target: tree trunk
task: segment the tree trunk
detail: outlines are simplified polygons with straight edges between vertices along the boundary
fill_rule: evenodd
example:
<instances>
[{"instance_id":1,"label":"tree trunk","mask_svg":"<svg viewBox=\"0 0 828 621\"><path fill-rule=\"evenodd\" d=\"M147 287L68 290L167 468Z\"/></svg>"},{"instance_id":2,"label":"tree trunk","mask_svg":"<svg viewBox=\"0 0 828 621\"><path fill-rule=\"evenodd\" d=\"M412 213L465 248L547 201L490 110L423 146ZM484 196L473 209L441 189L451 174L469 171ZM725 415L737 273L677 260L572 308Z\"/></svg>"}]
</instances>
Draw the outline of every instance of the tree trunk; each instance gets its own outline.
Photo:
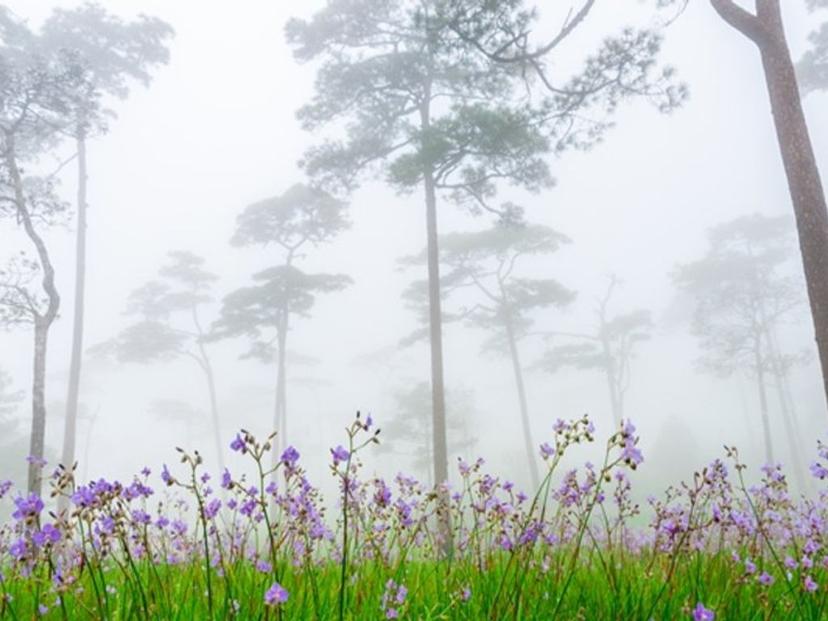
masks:
<instances>
[{"instance_id":1,"label":"tree trunk","mask_svg":"<svg viewBox=\"0 0 828 621\"><path fill-rule=\"evenodd\" d=\"M763 364L763 358L761 352L761 345L757 342L754 346L754 357L756 368L757 389L758 393L763 430L765 456L766 464L770 465L775 464L772 445L772 436L769 417L766 388Z\"/></svg>"},{"instance_id":2,"label":"tree trunk","mask_svg":"<svg viewBox=\"0 0 828 621\"><path fill-rule=\"evenodd\" d=\"M85 134L82 129L78 131L77 142L78 174L76 248L73 336L70 362L69 381L65 415L62 458L61 462L67 470L73 468L75 461L77 417L78 413L84 331L84 318L86 254L87 208L87 167ZM61 495L58 499L58 512L68 509L68 498Z\"/></svg>"},{"instance_id":3,"label":"tree trunk","mask_svg":"<svg viewBox=\"0 0 828 621\"><path fill-rule=\"evenodd\" d=\"M425 191L427 234L429 315L433 428L434 481L438 485L448 481L448 460L442 338L442 318L440 284L439 251L437 225L436 200L435 184L432 170L428 167L425 173Z\"/></svg>"},{"instance_id":4,"label":"tree trunk","mask_svg":"<svg viewBox=\"0 0 828 621\"><path fill-rule=\"evenodd\" d=\"M760 52L776 133L796 219L801 253L822 373L825 394L828 399L828 212L823 189L801 102L794 66L785 36L779 0L756 0L757 14L749 13L730 0L710 0L713 6L723 19L757 44Z\"/></svg>"},{"instance_id":5,"label":"tree trunk","mask_svg":"<svg viewBox=\"0 0 828 621\"><path fill-rule=\"evenodd\" d=\"M601 341L605 365L604 366L610 400L613 421L616 429L620 428L622 420L622 415L619 402L618 380L615 365L608 342L602 337Z\"/></svg>"},{"instance_id":6,"label":"tree trunk","mask_svg":"<svg viewBox=\"0 0 828 621\"><path fill-rule=\"evenodd\" d=\"M32 397L32 423L30 441L28 473L28 492L42 495L42 473L43 465L46 415L45 392L46 359L49 327L44 320L39 318L35 323L34 334L34 351Z\"/></svg>"},{"instance_id":7,"label":"tree trunk","mask_svg":"<svg viewBox=\"0 0 828 621\"><path fill-rule=\"evenodd\" d=\"M427 161L423 171L426 211L428 282L430 346L433 431L433 467L435 486L441 486L448 481L448 454L443 359L441 294L436 192L433 165ZM453 554L453 539L450 512L450 502L446 488L439 491L438 516L442 554L450 559ZM426 89L423 105L421 107L421 131L428 138L430 129L430 111L431 89L429 84Z\"/></svg>"},{"instance_id":8,"label":"tree trunk","mask_svg":"<svg viewBox=\"0 0 828 621\"><path fill-rule=\"evenodd\" d=\"M784 424L795 479L801 492L806 489L807 482L802 466L802 458L804 454L800 443L793 412L789 409L785 394L785 386L786 380L785 373L780 362L780 355L769 327L765 333L767 340L768 354L771 365L771 373L775 381L775 385L779 403L781 416Z\"/></svg>"},{"instance_id":9,"label":"tree trunk","mask_svg":"<svg viewBox=\"0 0 828 621\"><path fill-rule=\"evenodd\" d=\"M60 297L55 284L55 272L45 243L36 230L33 223L25 195L20 170L17 164L14 134L6 132L6 142L5 157L14 192L14 199L18 220L36 250L42 273L41 283L47 298L47 308L43 314L33 310L35 335L32 405L33 416L30 443L30 463L28 473L28 491L41 494L41 471L44 452L45 421L46 417L45 396L46 358L48 332L57 315L60 305Z\"/></svg>"},{"instance_id":10,"label":"tree trunk","mask_svg":"<svg viewBox=\"0 0 828 621\"><path fill-rule=\"evenodd\" d=\"M198 342L201 360L208 388L210 404L211 418L218 466L222 473L225 468L225 464L223 454L225 448L222 442L221 433L220 419L217 402L214 374L211 363L202 342Z\"/></svg>"},{"instance_id":11,"label":"tree trunk","mask_svg":"<svg viewBox=\"0 0 828 621\"><path fill-rule=\"evenodd\" d=\"M277 339L277 374L276 397L274 419L274 431L278 432L276 443L276 449L274 453L274 465L278 462L282 449L287 448L286 427L286 349L288 323L288 314L286 309L280 320Z\"/></svg>"},{"instance_id":12,"label":"tree trunk","mask_svg":"<svg viewBox=\"0 0 828 621\"><path fill-rule=\"evenodd\" d=\"M524 382L519 354L511 318L507 316L505 325L510 354L518 395L525 448L529 465L529 471L531 479L532 489L537 490L540 484L535 445L533 441Z\"/></svg>"}]
</instances>

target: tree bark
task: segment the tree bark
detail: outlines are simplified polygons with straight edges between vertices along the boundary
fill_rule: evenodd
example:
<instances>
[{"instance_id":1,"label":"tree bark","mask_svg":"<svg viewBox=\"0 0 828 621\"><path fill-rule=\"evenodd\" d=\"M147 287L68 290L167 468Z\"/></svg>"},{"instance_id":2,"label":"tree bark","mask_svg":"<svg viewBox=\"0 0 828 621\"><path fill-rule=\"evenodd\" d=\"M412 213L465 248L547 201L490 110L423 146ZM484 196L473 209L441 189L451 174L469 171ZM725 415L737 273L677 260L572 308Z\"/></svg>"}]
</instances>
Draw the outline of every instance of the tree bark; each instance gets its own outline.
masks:
<instances>
[{"instance_id":1,"label":"tree bark","mask_svg":"<svg viewBox=\"0 0 828 621\"><path fill-rule=\"evenodd\" d=\"M30 460L27 487L30 492L40 494L42 487L41 471L44 454L45 423L46 419L45 392L46 358L49 329L56 318L60 307L60 297L55 284L55 272L45 243L36 230L33 223L24 192L22 179L16 158L16 149L14 135L6 131L6 162L14 191L14 198L18 219L35 248L43 275L41 282L43 289L47 296L47 306L45 312L33 311L35 338L32 401L32 427L30 439Z\"/></svg>"},{"instance_id":2,"label":"tree bark","mask_svg":"<svg viewBox=\"0 0 828 621\"><path fill-rule=\"evenodd\" d=\"M42 319L38 318L35 323L34 334L34 350L32 396L32 423L30 441L28 473L28 492L42 495L42 475L44 450L46 415L45 390L46 361L49 325Z\"/></svg>"},{"instance_id":3,"label":"tree bark","mask_svg":"<svg viewBox=\"0 0 828 621\"><path fill-rule=\"evenodd\" d=\"M203 344L199 341L198 345L202 366L204 371L208 389L210 404L211 417L217 460L220 471L224 472L225 466L223 453L225 449L222 442L221 435L220 417L218 409L214 374L212 366Z\"/></svg>"},{"instance_id":4,"label":"tree bark","mask_svg":"<svg viewBox=\"0 0 828 621\"><path fill-rule=\"evenodd\" d=\"M532 489L537 490L540 484L535 445L533 441L526 394L520 358L511 318L507 316L505 325L511 360L518 394L525 448L529 465L529 471L531 479Z\"/></svg>"},{"instance_id":5,"label":"tree bark","mask_svg":"<svg viewBox=\"0 0 828 621\"><path fill-rule=\"evenodd\" d=\"M622 414L619 401L618 380L614 360L611 353L609 344L603 336L601 340L605 363L605 373L607 381L613 420L615 427L620 428L622 420Z\"/></svg>"},{"instance_id":6,"label":"tree bark","mask_svg":"<svg viewBox=\"0 0 828 621\"><path fill-rule=\"evenodd\" d=\"M65 415L62 458L61 462L65 468L72 469L75 462L77 418L78 414L84 332L84 317L86 262L87 200L87 172L86 139L84 131L79 129L77 137L78 179L75 281L74 302L73 335L70 363L69 381ZM68 499L61 495L58 499L58 511L63 511L68 508Z\"/></svg>"},{"instance_id":7,"label":"tree bark","mask_svg":"<svg viewBox=\"0 0 828 621\"><path fill-rule=\"evenodd\" d=\"M730 0L711 0L712 5L723 19L754 42L759 49L777 137L797 224L800 248L822 373L824 392L828 400L828 215L824 192L803 109L793 63L785 36L779 0L756 0L756 15L741 9Z\"/></svg>"},{"instance_id":8,"label":"tree bark","mask_svg":"<svg viewBox=\"0 0 828 621\"><path fill-rule=\"evenodd\" d=\"M443 357L439 253L435 183L432 166L426 165L424 172L424 183L426 208L429 317L433 429L434 480L438 486L448 480L448 459ZM422 129L427 132L430 127L428 108L424 107L422 115Z\"/></svg>"},{"instance_id":9,"label":"tree bark","mask_svg":"<svg viewBox=\"0 0 828 621\"><path fill-rule=\"evenodd\" d=\"M286 427L286 350L288 324L288 312L285 308L278 327L277 344L277 379L274 418L274 431L278 432L276 443L276 449L273 454L274 466L277 464L281 453L280 449L287 448Z\"/></svg>"},{"instance_id":10,"label":"tree bark","mask_svg":"<svg viewBox=\"0 0 828 621\"><path fill-rule=\"evenodd\" d=\"M770 465L774 464L774 456L772 444L772 436L769 417L766 388L763 364L763 357L761 351L761 345L758 341L762 335L758 335L757 340L754 346L754 357L756 368L757 389L758 393L763 430L765 456L766 464Z\"/></svg>"}]
</instances>

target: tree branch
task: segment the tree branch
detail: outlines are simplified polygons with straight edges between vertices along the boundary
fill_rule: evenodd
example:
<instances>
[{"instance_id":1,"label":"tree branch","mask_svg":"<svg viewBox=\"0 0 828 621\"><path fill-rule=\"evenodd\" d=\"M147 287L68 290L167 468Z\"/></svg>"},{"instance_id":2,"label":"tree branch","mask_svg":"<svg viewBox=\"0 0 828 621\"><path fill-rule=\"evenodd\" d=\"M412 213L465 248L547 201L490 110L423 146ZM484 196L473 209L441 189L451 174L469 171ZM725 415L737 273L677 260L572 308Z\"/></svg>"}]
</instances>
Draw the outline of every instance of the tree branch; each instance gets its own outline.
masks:
<instances>
[{"instance_id":1,"label":"tree branch","mask_svg":"<svg viewBox=\"0 0 828 621\"><path fill-rule=\"evenodd\" d=\"M725 22L761 47L765 45L769 39L769 34L759 18L755 15L741 7L732 0L710 0L711 6Z\"/></svg>"}]
</instances>

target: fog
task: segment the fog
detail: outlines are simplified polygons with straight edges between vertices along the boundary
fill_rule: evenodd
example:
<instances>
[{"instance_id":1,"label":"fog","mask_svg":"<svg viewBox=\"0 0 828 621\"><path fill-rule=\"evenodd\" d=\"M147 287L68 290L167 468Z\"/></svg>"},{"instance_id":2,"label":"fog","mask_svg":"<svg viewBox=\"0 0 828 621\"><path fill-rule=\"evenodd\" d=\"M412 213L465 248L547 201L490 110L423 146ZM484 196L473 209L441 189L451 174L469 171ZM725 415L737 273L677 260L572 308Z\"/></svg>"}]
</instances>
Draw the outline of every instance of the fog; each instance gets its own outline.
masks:
<instances>
[{"instance_id":1,"label":"fog","mask_svg":"<svg viewBox=\"0 0 828 621\"><path fill-rule=\"evenodd\" d=\"M595 332L596 312L612 275L619 279L608 305L611 316L644 308L652 314L651 338L636 344L623 411L636 424L645 460L635 476L640 489L661 489L722 454L722 444L739 446L744 460L758 467L764 459L761 422L754 377L744 368L725 378L698 369L699 342L691 332L692 301L680 294L672 277L678 265L700 260L708 249L708 229L744 215L787 216L794 235L791 202L772 122L762 68L755 47L724 24L706 2L695 1L666 30L661 62L674 66L691 95L671 114L660 114L642 98L622 102L603 141L591 149L547 157L556 186L535 194L503 185L498 198L522 204L526 222L550 227L572 239L554 254L523 257L519 270L526 277L553 278L578 294L568 307L533 310L534 324L520 344L534 445L550 439L555 419L591 415L600 445L616 428L603 372L566 367L552 374L536 367L548 348L577 341L543 334ZM89 208L85 346L76 455L81 476L127 477L147 464L155 469L176 460L175 446L201 449L212 471L218 468L203 373L187 356L135 365L96 355L90 349L113 339L136 318L125 313L131 291L156 278L170 251L186 250L205 258L204 268L217 275L211 301L200 309L206 327L216 320L225 294L252 283L251 276L282 261L274 246L231 247L237 217L248 206L308 181L297 161L330 131L303 131L295 112L313 97L317 63L296 63L283 31L289 17L310 18L326 2L184 2L104 0L105 9L128 20L141 13L161 18L175 28L168 65L153 68L149 86L133 84L127 99L106 101L116 113L106 134L88 140ZM405 438L394 437L392 422L404 408L396 397L430 379L428 340L404 347L399 343L421 325L403 295L411 281L427 277L424 265L401 269L398 260L424 250L427 232L421 191L402 195L381 180L372 179L347 196L349 227L332 241L304 250L303 271L348 274L353 285L318 297L308 316L291 319L288 349L286 443L296 446L315 480L325 477L329 448L344 442L343 430L357 410L374 417L387 450L364 452L367 467L389 475L401 469L428 478ZM449 421L459 394L468 441L458 450L466 460L482 455L491 469L526 486L530 485L512 365L504 354L480 351L490 334L460 322L446 322L443 333ZM779 320L777 335L781 350L805 354L787 373L803 455L790 454L775 392L769 387L769 408L777 460L807 466L828 418L804 284L801 304ZM207 343L214 368L221 436L226 448L241 427L263 437L273 429L276 364L241 358L249 343L242 337ZM43 230L56 270L62 308L50 336L46 385L46 454L53 465L61 451L72 333L75 222ZM603 2L552 65L562 72L582 59L584 50L628 23L648 23L652 2ZM0 332L0 367L27 396L14 411L16 444L26 446L31 421L32 333L28 325ZM819 91L803 99L812 139L823 172L828 161L828 99ZM820 17L798 2L785 3L787 35L794 59L801 56ZM497 220L444 202L438 206L439 234L485 230ZM36 30L55 7L73 8L75 1L13 0L3 3ZM0 219L0 260L31 246L12 218ZM74 206L77 174L71 164L60 170L58 194ZM74 153L71 141L38 160L37 169L48 172ZM567 10L543 16L542 25L554 34ZM784 272L802 282L802 263L796 251ZM24 469L0 462L22 486ZM598 449L583 449L574 458L597 459ZM456 310L470 290L450 294ZM450 473L456 459L450 441Z\"/></svg>"}]
</instances>

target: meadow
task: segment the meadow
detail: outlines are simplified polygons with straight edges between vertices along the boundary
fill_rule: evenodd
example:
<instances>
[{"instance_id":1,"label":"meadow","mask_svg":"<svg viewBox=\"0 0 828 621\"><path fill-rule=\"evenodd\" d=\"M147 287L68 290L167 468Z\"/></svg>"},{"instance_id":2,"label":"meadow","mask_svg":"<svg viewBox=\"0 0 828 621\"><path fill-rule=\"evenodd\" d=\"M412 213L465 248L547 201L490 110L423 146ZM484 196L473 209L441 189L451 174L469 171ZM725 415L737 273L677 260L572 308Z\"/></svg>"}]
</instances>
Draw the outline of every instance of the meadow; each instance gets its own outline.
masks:
<instances>
[{"instance_id":1,"label":"meadow","mask_svg":"<svg viewBox=\"0 0 828 621\"><path fill-rule=\"evenodd\" d=\"M76 483L73 471L57 468L50 476L52 497L65 497L66 511L49 511L45 500L0 483L0 495L14 502L14 516L0 530L0 618L7 619L626 619L825 619L828 564L828 496L794 498L780 466L765 466L759 485L746 484L746 468L734 448L683 483L640 506L633 501L629 472L644 461L633 424L626 422L606 440L604 462L570 470L561 467L568 448L597 439L589 418L555 422L553 436L539 447L547 475L532 496L486 471L484 461L458 462L459 485L430 489L401 473L391 481L365 475L360 456L381 438L370 417L357 416L327 458L340 495L327 503L306 476L299 453L290 446L277 455L274 436L260 440L241 430L229 448L249 459L256 475L235 477L229 470L211 478L199 454L180 451L180 463L153 473L148 467L127 483L103 480ZM828 476L828 448L820 443L811 471L819 480Z\"/></svg>"}]
</instances>

